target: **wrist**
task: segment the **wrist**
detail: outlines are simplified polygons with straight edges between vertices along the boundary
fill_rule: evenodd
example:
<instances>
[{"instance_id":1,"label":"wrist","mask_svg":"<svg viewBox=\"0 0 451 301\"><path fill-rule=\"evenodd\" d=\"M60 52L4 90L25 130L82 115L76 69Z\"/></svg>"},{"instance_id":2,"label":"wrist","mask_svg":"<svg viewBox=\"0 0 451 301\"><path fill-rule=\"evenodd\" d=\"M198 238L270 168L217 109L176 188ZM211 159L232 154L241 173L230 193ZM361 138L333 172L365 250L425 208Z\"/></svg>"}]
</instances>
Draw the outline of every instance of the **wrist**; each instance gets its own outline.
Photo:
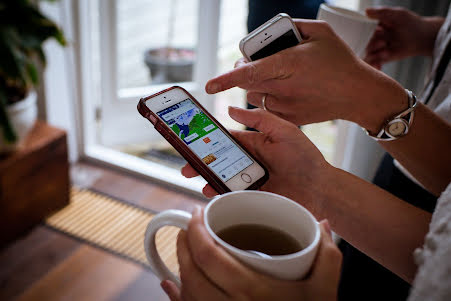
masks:
<instances>
[{"instance_id":1,"label":"wrist","mask_svg":"<svg viewBox=\"0 0 451 301\"><path fill-rule=\"evenodd\" d=\"M432 56L436 38L439 31L444 22L445 19L441 17L437 17L421 17L421 25L418 33L418 37L416 40L418 41L417 46L415 50L416 55L428 56Z\"/></svg>"},{"instance_id":2,"label":"wrist","mask_svg":"<svg viewBox=\"0 0 451 301\"><path fill-rule=\"evenodd\" d=\"M348 201L350 189L349 188L350 179L349 178L350 174L339 168L329 165L327 169L323 174L321 181L321 192L317 194L314 202L307 207L318 220L328 219L328 220L332 227L334 229L346 215L344 204Z\"/></svg>"},{"instance_id":3,"label":"wrist","mask_svg":"<svg viewBox=\"0 0 451 301\"><path fill-rule=\"evenodd\" d=\"M371 133L377 133L385 125L386 121L403 111L408 107L408 97L404 88L394 80L383 73L368 66L369 70L366 77L361 77L362 84L357 97L359 98L354 101L354 103L359 104L352 120Z\"/></svg>"},{"instance_id":4,"label":"wrist","mask_svg":"<svg viewBox=\"0 0 451 301\"><path fill-rule=\"evenodd\" d=\"M309 211L319 220L325 219L325 218L329 219L331 217L330 213L333 212L332 205L337 199L337 192L341 186L336 182L340 176L341 170L328 163L322 169L322 170L318 177L315 178L315 194L311 201L307 203L300 203L306 206Z\"/></svg>"}]
</instances>

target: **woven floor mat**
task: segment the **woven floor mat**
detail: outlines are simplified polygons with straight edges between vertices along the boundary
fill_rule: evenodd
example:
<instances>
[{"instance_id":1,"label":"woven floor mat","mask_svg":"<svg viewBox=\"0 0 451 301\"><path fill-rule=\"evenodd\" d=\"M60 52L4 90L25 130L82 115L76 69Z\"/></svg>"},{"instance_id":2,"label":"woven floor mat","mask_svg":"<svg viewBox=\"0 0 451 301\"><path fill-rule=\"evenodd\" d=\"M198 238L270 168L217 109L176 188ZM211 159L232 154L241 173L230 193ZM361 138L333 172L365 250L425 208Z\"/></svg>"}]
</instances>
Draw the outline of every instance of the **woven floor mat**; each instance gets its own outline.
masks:
<instances>
[{"instance_id":1,"label":"woven floor mat","mask_svg":"<svg viewBox=\"0 0 451 301\"><path fill-rule=\"evenodd\" d=\"M149 268L145 254L143 244L145 230L148 223L155 214L149 211L89 190L72 187L71 192L71 199L70 204L46 219L46 225L52 228L107 251L141 264ZM171 271L178 274L178 264L176 254L176 239L179 229L175 227L164 227L157 232L156 244L160 255Z\"/></svg>"}]
</instances>

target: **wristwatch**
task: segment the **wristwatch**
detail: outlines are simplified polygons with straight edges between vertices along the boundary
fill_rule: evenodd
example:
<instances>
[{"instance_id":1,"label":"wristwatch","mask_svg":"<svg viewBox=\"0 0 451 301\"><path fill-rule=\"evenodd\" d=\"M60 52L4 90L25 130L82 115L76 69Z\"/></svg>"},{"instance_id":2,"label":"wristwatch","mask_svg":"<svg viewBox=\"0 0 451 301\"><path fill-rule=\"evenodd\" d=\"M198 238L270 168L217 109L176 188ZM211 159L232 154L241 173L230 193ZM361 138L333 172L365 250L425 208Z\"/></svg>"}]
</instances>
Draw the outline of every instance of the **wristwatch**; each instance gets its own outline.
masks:
<instances>
[{"instance_id":1,"label":"wristwatch","mask_svg":"<svg viewBox=\"0 0 451 301\"><path fill-rule=\"evenodd\" d=\"M414 115L414 111L417 105L417 101L416 97L412 91L406 89L407 94L408 98L409 107L407 109L391 118L392 119L388 119L382 128L377 135L373 135L364 129L368 136L378 141L390 141L395 140L407 134L413 122Z\"/></svg>"}]
</instances>

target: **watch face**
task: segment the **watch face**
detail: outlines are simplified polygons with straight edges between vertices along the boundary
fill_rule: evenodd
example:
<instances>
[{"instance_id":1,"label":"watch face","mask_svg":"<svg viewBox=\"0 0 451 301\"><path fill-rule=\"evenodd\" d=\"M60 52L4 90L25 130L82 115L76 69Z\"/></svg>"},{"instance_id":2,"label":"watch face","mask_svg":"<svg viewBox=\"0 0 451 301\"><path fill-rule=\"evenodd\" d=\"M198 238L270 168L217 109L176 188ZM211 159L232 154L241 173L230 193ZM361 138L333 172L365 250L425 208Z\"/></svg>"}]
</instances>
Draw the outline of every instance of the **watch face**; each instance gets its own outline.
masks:
<instances>
[{"instance_id":1,"label":"watch face","mask_svg":"<svg viewBox=\"0 0 451 301\"><path fill-rule=\"evenodd\" d=\"M386 130L387 134L393 137L398 137L403 135L404 134L405 134L407 127L407 125L405 121L400 119L395 119L388 124Z\"/></svg>"}]
</instances>

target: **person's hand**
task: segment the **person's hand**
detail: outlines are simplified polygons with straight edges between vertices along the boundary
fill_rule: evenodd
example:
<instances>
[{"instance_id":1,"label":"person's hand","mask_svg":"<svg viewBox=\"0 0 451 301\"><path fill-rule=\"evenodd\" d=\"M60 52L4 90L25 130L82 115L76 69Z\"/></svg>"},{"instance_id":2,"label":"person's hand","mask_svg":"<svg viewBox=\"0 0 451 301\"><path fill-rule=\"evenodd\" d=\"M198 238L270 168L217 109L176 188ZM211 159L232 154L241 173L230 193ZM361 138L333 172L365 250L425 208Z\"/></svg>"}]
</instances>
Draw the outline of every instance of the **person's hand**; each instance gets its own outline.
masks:
<instances>
[{"instance_id":1,"label":"person's hand","mask_svg":"<svg viewBox=\"0 0 451 301\"><path fill-rule=\"evenodd\" d=\"M379 70L383 64L395 60L397 60L411 56L422 55L428 56L432 55L435 40L438 30L443 22L443 18L429 17L422 17L409 10L399 7L376 7L366 9L367 16L380 22L367 47L365 61Z\"/></svg>"},{"instance_id":2,"label":"person's hand","mask_svg":"<svg viewBox=\"0 0 451 301\"><path fill-rule=\"evenodd\" d=\"M320 300L324 301L336 300L341 261L341 254L331 238L331 233L327 221L323 221L320 225L322 238L316 259L310 274L306 279L295 281L288 281L280 280L258 273L239 262L216 243L208 233L204 225L201 211L199 209L193 213L187 232L181 231L177 243L177 254L180 267L181 291L173 283L167 279L160 284L172 301L189 301L194 300L198 301L225 300L288 300Z\"/></svg>"},{"instance_id":3,"label":"person's hand","mask_svg":"<svg viewBox=\"0 0 451 301\"><path fill-rule=\"evenodd\" d=\"M314 206L320 206L325 185L333 175L334 168L326 161L320 152L306 136L293 124L261 109L248 110L230 107L229 114L234 120L247 126L256 129L261 132L245 131L231 131L235 138L268 169L270 179L259 189L283 195L306 206L312 211L316 211ZM198 176L198 173L188 164L182 168L182 174L187 177ZM218 193L208 184L203 191L207 197L212 197Z\"/></svg>"},{"instance_id":4,"label":"person's hand","mask_svg":"<svg viewBox=\"0 0 451 301\"><path fill-rule=\"evenodd\" d=\"M216 93L237 86L249 91L247 97L249 103L262 108L262 97L267 94L266 107L269 111L297 125L307 124L336 119L344 119L355 122L373 132L377 132L385 121L395 113L399 113L407 107L407 96L404 90L398 83L382 73L376 70L355 56L352 51L333 31L328 24L322 21L300 20L295 20L295 24L301 32L304 39L299 45L286 49L268 57L252 62L247 62L242 59L236 63L235 69L208 81L206 87L207 93Z\"/></svg>"}]
</instances>

